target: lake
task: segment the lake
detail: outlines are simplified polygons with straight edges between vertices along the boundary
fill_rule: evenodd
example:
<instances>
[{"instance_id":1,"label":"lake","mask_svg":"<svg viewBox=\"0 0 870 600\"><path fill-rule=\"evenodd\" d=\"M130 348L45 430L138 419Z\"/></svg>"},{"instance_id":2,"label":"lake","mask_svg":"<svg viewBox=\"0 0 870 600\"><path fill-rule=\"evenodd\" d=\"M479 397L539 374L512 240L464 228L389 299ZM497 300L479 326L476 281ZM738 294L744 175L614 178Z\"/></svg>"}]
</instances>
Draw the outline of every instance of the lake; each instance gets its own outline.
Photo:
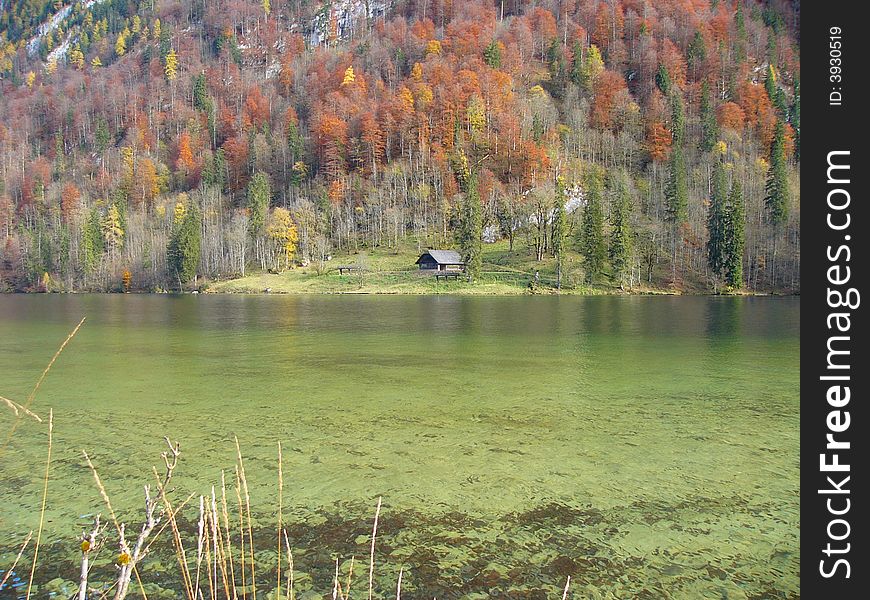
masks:
<instances>
[{"instance_id":1,"label":"lake","mask_svg":"<svg viewBox=\"0 0 870 600\"><path fill-rule=\"evenodd\" d=\"M140 529L143 484L153 483L151 465L162 465L163 435L181 442L182 453L172 493L179 502L193 492L210 495L224 468L233 483L237 435L243 452L260 551L274 553L277 504L277 443L283 446L284 512L302 585L329 593L335 558L357 557L360 590L367 589L368 538L378 497L384 497L377 542L377 584L386 598L402 566L407 597L558 597L568 575L577 598L676 597L799 597L799 299L706 297L496 297L40 295L0 297L0 394L22 403L61 342L84 315L88 319L48 374L31 408L43 418L54 409L53 456L41 560L44 577L77 580L77 538L95 512L107 513L81 451L86 449L98 469L120 519ZM46 426L24 419L0 457L0 570L9 566L23 537L38 525L47 442ZM157 551L143 572L171 588L173 562L170 532L156 546L165 545L168 558ZM0 404L0 427L8 432L15 418ZM195 528L199 499L194 499L188 517ZM260 589L270 588L266 569Z\"/></svg>"}]
</instances>

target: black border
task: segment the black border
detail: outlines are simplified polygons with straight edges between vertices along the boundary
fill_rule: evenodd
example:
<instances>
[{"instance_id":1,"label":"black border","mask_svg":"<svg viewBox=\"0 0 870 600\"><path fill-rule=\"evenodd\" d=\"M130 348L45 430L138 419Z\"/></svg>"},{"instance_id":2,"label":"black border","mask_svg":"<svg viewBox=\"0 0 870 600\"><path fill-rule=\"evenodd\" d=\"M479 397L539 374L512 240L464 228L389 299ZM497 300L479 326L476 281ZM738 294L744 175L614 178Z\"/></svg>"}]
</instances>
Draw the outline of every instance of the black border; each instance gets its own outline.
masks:
<instances>
[{"instance_id":1,"label":"black border","mask_svg":"<svg viewBox=\"0 0 870 600\"><path fill-rule=\"evenodd\" d=\"M868 536L864 524L867 494L858 490L867 489L866 469L860 456L867 453L862 438L868 432L866 404L868 370L865 351L870 347L863 316L865 306L851 311L851 402L842 410L850 410L851 428L837 437L850 441L851 449L840 454L840 462L850 464L850 509L846 517L850 523L850 552L845 556L851 565L850 577L823 578L820 572L820 559L830 560L822 552L829 540L826 531L830 516L825 503L828 497L818 492L829 485L819 467L819 454L825 452L826 418L830 409L825 394L830 384L819 379L826 372L828 335L827 314L838 311L827 306L828 245L836 249L849 233L852 254L850 263L852 277L848 285L862 291L870 260L867 253L866 232L868 228L866 182L870 175L866 160L866 123L870 115L870 103L862 90L867 85L869 28L859 14L863 2L806 2L801 19L801 133L802 300L801 331L801 594L808 598L866 598L870 592L870 562L867 555ZM849 185L851 226L849 231L835 232L827 227L827 193L835 187L827 183L828 152L837 150L850 150L851 180ZM843 83L830 82L829 28L842 27ZM842 106L829 106L829 93L836 87L842 87Z\"/></svg>"}]
</instances>

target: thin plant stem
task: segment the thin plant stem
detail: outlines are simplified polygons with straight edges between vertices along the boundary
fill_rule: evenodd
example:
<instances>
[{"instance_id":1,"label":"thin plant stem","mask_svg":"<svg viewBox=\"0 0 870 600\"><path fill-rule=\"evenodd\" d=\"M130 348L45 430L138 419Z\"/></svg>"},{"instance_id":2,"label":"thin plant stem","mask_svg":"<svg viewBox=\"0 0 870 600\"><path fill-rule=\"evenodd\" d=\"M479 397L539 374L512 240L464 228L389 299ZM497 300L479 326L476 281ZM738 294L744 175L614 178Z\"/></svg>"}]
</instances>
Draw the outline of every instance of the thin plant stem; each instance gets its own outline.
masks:
<instances>
[{"instance_id":1,"label":"thin plant stem","mask_svg":"<svg viewBox=\"0 0 870 600\"><path fill-rule=\"evenodd\" d=\"M246 565L245 542L244 529L244 513L241 495L241 486L240 475L238 465L235 469L236 479L236 484L235 489L239 513L240 554L241 581L242 587L242 596L243 600L247 599L247 587L246 582L247 578Z\"/></svg>"},{"instance_id":2,"label":"thin plant stem","mask_svg":"<svg viewBox=\"0 0 870 600\"><path fill-rule=\"evenodd\" d=\"M239 473L244 493L247 522L248 544L250 556L251 585L252 589L252 599L256 600L256 590L255 567L252 528L252 523L249 490L247 483L243 460L238 439L236 436L235 441L239 465Z\"/></svg>"},{"instance_id":3,"label":"thin plant stem","mask_svg":"<svg viewBox=\"0 0 870 600\"><path fill-rule=\"evenodd\" d=\"M280 598L281 594L281 575L282 551L281 534L283 527L282 519L283 515L283 459L281 442L279 440L278 444L278 522L277 529L278 533L277 538L277 585L276 598Z\"/></svg>"},{"instance_id":4,"label":"thin plant stem","mask_svg":"<svg viewBox=\"0 0 870 600\"><path fill-rule=\"evenodd\" d=\"M373 594L374 559L376 539L378 520L382 502L382 497L379 497L375 516L374 520L372 536L370 555L369 582L369 591L368 596L369 600L372 600Z\"/></svg>"},{"instance_id":5,"label":"thin plant stem","mask_svg":"<svg viewBox=\"0 0 870 600\"><path fill-rule=\"evenodd\" d=\"M292 551L286 530L283 531L287 554L289 574L288 576L289 582L287 591L286 600L295 600L294 585L294 568Z\"/></svg>"},{"instance_id":6,"label":"thin plant stem","mask_svg":"<svg viewBox=\"0 0 870 600\"><path fill-rule=\"evenodd\" d=\"M50 408L48 426L48 447L47 456L43 486L43 492L40 513L39 525L38 527L33 559L30 572L26 595L27 600L30 599L35 571L38 559L39 549L44 522L47 499L49 477L52 453L53 437L53 411Z\"/></svg>"},{"instance_id":7,"label":"thin plant stem","mask_svg":"<svg viewBox=\"0 0 870 600\"><path fill-rule=\"evenodd\" d=\"M229 567L232 589L232 600L237 600L237 594L235 576L235 568L229 524L228 506L226 496L225 471L221 470L221 508L227 547L227 554L229 558Z\"/></svg>"},{"instance_id":8,"label":"thin plant stem","mask_svg":"<svg viewBox=\"0 0 870 600\"><path fill-rule=\"evenodd\" d=\"M71 340L76 334L84 322L86 318L84 316L78 324L67 337L53 356L37 381L22 407L25 411L29 410L32 403L43 381L59 356ZM18 415L8 433L2 448L0 455L4 453L13 435L22 421L22 415Z\"/></svg>"},{"instance_id":9,"label":"thin plant stem","mask_svg":"<svg viewBox=\"0 0 870 600\"><path fill-rule=\"evenodd\" d=\"M33 532L32 529L26 537L17 555L10 568L6 571L5 575L1 581L0 579L0 590L2 590L8 580L14 571L26 548L32 538Z\"/></svg>"}]
</instances>

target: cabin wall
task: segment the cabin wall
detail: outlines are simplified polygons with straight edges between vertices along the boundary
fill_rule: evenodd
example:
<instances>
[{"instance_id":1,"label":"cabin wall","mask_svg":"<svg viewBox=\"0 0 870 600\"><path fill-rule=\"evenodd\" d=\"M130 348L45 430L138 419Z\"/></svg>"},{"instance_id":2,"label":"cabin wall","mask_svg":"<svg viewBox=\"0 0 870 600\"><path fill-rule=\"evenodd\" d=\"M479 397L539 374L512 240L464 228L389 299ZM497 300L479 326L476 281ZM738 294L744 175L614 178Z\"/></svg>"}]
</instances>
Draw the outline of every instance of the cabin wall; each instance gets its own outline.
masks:
<instances>
[{"instance_id":1,"label":"cabin wall","mask_svg":"<svg viewBox=\"0 0 870 600\"><path fill-rule=\"evenodd\" d=\"M438 269L438 263L434 259L428 258L429 259L424 259L419 262L419 268L422 270L433 270Z\"/></svg>"}]
</instances>

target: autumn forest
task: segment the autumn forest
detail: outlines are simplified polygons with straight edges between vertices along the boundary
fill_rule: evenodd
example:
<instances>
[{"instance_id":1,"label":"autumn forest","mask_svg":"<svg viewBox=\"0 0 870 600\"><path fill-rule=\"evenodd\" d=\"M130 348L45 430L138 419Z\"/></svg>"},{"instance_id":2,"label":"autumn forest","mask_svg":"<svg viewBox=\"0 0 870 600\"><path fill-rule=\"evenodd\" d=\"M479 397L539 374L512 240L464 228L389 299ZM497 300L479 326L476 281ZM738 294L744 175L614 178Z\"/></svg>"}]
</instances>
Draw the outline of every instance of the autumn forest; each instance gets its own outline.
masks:
<instances>
[{"instance_id":1,"label":"autumn forest","mask_svg":"<svg viewBox=\"0 0 870 600\"><path fill-rule=\"evenodd\" d=\"M0 0L0 291L102 291L179 289L262 270L278 272L322 263L326 258L370 249L457 248L473 279L482 268L488 244L499 243L524 260L552 264L562 286L564 257L571 256L577 282L623 288L641 284L663 289L794 293L800 291L800 119L799 2L740 0L336 0Z\"/></svg>"}]
</instances>

